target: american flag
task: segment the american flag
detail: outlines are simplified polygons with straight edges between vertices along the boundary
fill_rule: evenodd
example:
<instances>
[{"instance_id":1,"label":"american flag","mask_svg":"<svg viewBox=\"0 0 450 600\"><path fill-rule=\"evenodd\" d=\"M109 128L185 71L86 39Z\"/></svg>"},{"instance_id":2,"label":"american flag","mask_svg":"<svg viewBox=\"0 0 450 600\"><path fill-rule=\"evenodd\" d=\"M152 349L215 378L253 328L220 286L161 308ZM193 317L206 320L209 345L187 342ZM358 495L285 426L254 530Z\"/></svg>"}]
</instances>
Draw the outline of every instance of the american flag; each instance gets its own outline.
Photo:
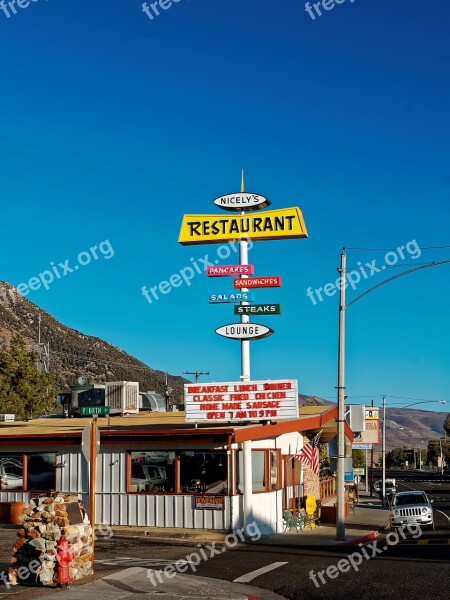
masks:
<instances>
[{"instance_id":1,"label":"american flag","mask_svg":"<svg viewBox=\"0 0 450 600\"><path fill-rule=\"evenodd\" d=\"M310 467L316 475L319 475L319 454L318 447L321 434L323 430L322 430L312 438L307 445L302 448L294 457L295 460L300 460L304 464Z\"/></svg>"}]
</instances>

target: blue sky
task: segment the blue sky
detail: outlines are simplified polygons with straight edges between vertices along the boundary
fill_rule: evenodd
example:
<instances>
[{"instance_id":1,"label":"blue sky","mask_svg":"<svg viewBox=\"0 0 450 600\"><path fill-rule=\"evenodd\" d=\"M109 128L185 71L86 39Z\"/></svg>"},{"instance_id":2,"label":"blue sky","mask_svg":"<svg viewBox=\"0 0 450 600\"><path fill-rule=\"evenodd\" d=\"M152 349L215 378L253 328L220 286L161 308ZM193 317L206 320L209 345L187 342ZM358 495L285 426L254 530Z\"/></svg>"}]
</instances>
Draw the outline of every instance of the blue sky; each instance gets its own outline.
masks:
<instances>
[{"instance_id":1,"label":"blue sky","mask_svg":"<svg viewBox=\"0 0 450 600\"><path fill-rule=\"evenodd\" d=\"M201 257L215 255L218 245L185 247L176 243L183 213L220 213L211 201L218 195L238 191L242 166L246 171L246 190L269 196L273 208L300 206L308 229L309 239L256 243L249 255L258 275L282 275L283 288L258 292L258 302L281 302L284 315L259 320L276 330L274 336L252 343L252 379L298 378L300 392L334 398L337 366L337 294L314 304L306 293L336 280L341 247L398 248L415 240L419 247L449 246L450 160L450 75L449 1L433 0L432 7L419 0L348 0L312 20L301 0L181 0L150 21L138 0L39 0L9 16L0 11L0 45L2 49L2 115L0 121L0 193L3 209L1 245L3 259L0 278L17 286L68 259L73 268L79 254L107 239L113 251L105 254L43 288L28 293L27 298L77 330L102 337L156 368L175 374L193 370L211 371L210 381L239 380L240 369L239 343L216 336L215 328L234 321L232 306L208 306L208 294L231 290L231 280L214 281L200 275L150 305L141 294L142 286L153 287ZM351 397L387 395L423 399L448 399L450 387L449 264L421 271L386 285L348 309L346 393ZM399 256L396 265L361 282L348 292L349 300L391 275L423 262L450 259L450 248ZM375 261L382 266L386 251L352 250L347 253L350 269ZM439 404L422 407L443 410Z\"/></svg>"}]
</instances>

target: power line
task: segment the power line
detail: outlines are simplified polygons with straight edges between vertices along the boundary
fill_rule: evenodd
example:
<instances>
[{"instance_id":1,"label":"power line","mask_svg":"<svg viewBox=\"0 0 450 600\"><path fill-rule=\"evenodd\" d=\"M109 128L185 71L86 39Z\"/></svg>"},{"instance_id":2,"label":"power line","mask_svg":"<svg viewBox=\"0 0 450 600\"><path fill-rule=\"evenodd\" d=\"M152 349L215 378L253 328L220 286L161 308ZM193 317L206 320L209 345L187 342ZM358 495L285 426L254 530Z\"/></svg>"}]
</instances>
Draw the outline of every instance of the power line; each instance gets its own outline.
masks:
<instances>
[{"instance_id":1,"label":"power line","mask_svg":"<svg viewBox=\"0 0 450 600\"><path fill-rule=\"evenodd\" d=\"M383 264L382 267L377 266L373 267L379 272L385 270L385 269L396 268L410 267L421 266L431 264L428 262L426 263L405 263L393 265L389 265ZM361 266L371 269L370 262L369 264L354 266L349 266L347 271L356 271L360 270Z\"/></svg>"},{"instance_id":2,"label":"power line","mask_svg":"<svg viewBox=\"0 0 450 600\"><path fill-rule=\"evenodd\" d=\"M346 247L344 248L348 251L358 250L381 251L398 251L398 248L393 247L391 248L386 248L364 247ZM437 246L419 247L421 251L425 250L442 249L449 249L450 245L445 245L441 246Z\"/></svg>"}]
</instances>

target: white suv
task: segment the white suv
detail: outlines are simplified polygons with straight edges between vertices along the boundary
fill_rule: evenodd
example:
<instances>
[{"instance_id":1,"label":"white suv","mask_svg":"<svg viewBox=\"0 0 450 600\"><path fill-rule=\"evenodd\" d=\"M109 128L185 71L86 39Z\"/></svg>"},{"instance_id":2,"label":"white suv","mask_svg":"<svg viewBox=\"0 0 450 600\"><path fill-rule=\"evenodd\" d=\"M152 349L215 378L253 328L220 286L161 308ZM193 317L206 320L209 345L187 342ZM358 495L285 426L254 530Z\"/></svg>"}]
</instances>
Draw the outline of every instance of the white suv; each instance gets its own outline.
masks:
<instances>
[{"instance_id":1,"label":"white suv","mask_svg":"<svg viewBox=\"0 0 450 600\"><path fill-rule=\"evenodd\" d=\"M429 527L434 529L434 523L432 506L430 501L424 491L420 490L411 491L396 493L393 498L390 510L390 520L391 530L397 527L413 523Z\"/></svg>"}]
</instances>

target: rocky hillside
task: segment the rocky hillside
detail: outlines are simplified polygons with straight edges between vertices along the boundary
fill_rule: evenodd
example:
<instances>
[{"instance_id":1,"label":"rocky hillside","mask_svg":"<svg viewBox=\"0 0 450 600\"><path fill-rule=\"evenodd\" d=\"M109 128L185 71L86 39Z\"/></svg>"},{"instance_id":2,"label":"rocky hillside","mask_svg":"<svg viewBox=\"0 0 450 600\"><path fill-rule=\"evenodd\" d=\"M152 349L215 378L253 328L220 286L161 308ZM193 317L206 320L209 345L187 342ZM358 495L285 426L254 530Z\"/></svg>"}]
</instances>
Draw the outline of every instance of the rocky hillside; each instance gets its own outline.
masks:
<instances>
[{"instance_id":1,"label":"rocky hillside","mask_svg":"<svg viewBox=\"0 0 450 600\"><path fill-rule=\"evenodd\" d=\"M41 341L50 345L50 371L57 373L57 387L60 392L67 391L70 385L75 383L78 377L83 376L91 383L103 383L107 381L129 380L139 382L141 391L155 390L162 394L165 389L165 373L152 369L140 361L114 346L96 337L86 335L64 325L19 294L16 289L8 283L0 281L0 344L7 347L12 336L20 333L30 345L38 342L38 321L41 316ZM174 388L174 398L181 402L184 378L169 376L169 385Z\"/></svg>"},{"instance_id":2,"label":"rocky hillside","mask_svg":"<svg viewBox=\"0 0 450 600\"><path fill-rule=\"evenodd\" d=\"M443 424L448 412L438 412L419 410L412 408L388 408L386 410L386 450L388 451L396 447L419 448L426 448L428 441L442 437L443 433ZM314 405L319 406L334 405L336 403L314 396L299 395L299 406L303 406ZM381 429L380 431L380 445L374 447L376 457L381 451Z\"/></svg>"}]
</instances>

